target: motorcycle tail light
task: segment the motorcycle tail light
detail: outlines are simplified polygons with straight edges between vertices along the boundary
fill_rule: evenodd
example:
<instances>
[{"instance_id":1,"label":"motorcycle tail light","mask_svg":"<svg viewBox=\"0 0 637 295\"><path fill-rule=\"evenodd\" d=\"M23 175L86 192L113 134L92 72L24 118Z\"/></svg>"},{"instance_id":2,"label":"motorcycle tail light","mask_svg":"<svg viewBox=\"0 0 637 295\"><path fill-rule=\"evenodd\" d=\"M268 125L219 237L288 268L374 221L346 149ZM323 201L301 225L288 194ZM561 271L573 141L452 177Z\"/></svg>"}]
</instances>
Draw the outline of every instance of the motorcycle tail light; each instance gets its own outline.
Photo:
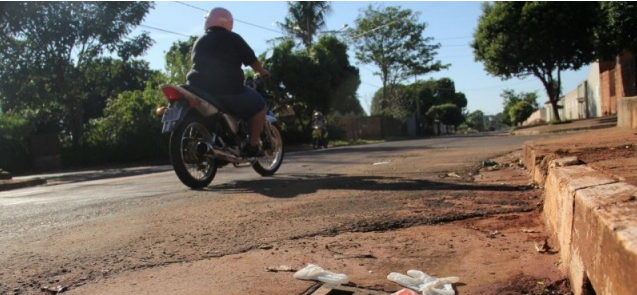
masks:
<instances>
[{"instance_id":1,"label":"motorcycle tail light","mask_svg":"<svg viewBox=\"0 0 637 295\"><path fill-rule=\"evenodd\" d=\"M165 96L169 101L173 101L178 100L185 99L184 95L182 94L174 88L172 87L163 87L162 90Z\"/></svg>"}]
</instances>

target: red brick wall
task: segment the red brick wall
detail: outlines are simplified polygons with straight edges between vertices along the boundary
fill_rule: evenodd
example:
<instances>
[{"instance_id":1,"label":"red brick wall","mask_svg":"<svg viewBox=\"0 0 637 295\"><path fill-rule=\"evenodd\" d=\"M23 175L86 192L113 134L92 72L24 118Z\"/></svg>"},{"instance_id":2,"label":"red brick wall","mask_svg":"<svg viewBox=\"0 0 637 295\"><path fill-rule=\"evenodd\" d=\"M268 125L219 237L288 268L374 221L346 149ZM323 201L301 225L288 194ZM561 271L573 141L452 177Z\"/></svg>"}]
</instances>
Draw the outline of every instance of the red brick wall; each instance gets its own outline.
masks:
<instances>
[{"instance_id":1,"label":"red brick wall","mask_svg":"<svg viewBox=\"0 0 637 295\"><path fill-rule=\"evenodd\" d=\"M615 81L614 77L615 73L615 70L611 70L609 71L605 71L600 74L601 101L602 116L607 116L611 115L616 114L616 110Z\"/></svg>"},{"instance_id":2,"label":"red brick wall","mask_svg":"<svg viewBox=\"0 0 637 295\"><path fill-rule=\"evenodd\" d=\"M625 51L620 54L618 58L617 73L617 97L629 97L637 95L636 90L636 85L635 85L637 81L635 71L635 60L632 54L627 51Z\"/></svg>"}]
</instances>

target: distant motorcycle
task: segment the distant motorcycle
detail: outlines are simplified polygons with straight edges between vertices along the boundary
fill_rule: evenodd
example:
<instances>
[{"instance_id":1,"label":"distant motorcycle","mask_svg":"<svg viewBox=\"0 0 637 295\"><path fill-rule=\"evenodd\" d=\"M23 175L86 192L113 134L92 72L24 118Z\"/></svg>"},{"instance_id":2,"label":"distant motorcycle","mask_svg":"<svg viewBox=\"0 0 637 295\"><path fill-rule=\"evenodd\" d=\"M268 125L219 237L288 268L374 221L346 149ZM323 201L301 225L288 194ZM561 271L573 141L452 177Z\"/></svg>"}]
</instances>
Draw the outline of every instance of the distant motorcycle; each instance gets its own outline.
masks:
<instances>
[{"instance_id":1,"label":"distant motorcycle","mask_svg":"<svg viewBox=\"0 0 637 295\"><path fill-rule=\"evenodd\" d=\"M264 155L259 157L248 157L242 154L243 146L247 141L248 135L248 123L238 119L232 114L225 112L212 96L189 85L164 85L160 88L170 105L157 109L157 114L162 116L162 133L170 133L169 151L171 163L176 174L182 183L191 188L200 188L208 186L214 178L218 169L231 163L236 167L251 167L262 176L271 176L281 167L284 155L283 142L277 124L277 120L272 110L268 111L263 131L260 138Z\"/></svg>"},{"instance_id":2,"label":"distant motorcycle","mask_svg":"<svg viewBox=\"0 0 637 295\"><path fill-rule=\"evenodd\" d=\"M320 124L314 124L310 127L312 127L312 143L313 149L317 149L319 147L327 148L329 140L328 139L328 133L326 127Z\"/></svg>"}]
</instances>

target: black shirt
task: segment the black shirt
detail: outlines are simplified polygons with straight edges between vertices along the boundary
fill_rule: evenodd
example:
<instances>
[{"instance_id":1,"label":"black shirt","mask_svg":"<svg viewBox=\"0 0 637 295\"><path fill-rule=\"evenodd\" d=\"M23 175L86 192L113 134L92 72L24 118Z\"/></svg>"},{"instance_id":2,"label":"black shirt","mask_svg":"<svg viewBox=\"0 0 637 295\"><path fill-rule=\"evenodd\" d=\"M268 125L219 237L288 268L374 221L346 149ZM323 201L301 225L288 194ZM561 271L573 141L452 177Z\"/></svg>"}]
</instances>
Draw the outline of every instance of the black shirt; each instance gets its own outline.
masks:
<instances>
[{"instance_id":1,"label":"black shirt","mask_svg":"<svg viewBox=\"0 0 637 295\"><path fill-rule=\"evenodd\" d=\"M213 95L225 95L242 93L244 90L244 76L242 65L248 66L257 60L255 53L240 35L220 27L212 27L206 31L206 34L198 38L195 42L191 53L192 67L187 76L188 85L189 84L206 91Z\"/></svg>"}]
</instances>

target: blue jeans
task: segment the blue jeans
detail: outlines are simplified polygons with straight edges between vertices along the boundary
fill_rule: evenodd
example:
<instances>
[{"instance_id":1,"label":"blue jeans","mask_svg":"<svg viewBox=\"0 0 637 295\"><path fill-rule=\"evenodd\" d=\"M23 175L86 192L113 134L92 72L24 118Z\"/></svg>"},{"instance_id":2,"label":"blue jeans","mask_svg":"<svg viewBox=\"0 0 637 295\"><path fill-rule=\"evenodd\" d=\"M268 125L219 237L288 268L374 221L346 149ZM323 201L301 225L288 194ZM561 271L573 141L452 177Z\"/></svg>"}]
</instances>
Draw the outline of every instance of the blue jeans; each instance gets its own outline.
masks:
<instances>
[{"instance_id":1,"label":"blue jeans","mask_svg":"<svg viewBox=\"0 0 637 295\"><path fill-rule=\"evenodd\" d=\"M241 94L225 95L221 95L215 96L229 112L241 119L245 120L249 119L264 109L266 105L265 98L254 89L246 86L244 86L244 90Z\"/></svg>"}]
</instances>

